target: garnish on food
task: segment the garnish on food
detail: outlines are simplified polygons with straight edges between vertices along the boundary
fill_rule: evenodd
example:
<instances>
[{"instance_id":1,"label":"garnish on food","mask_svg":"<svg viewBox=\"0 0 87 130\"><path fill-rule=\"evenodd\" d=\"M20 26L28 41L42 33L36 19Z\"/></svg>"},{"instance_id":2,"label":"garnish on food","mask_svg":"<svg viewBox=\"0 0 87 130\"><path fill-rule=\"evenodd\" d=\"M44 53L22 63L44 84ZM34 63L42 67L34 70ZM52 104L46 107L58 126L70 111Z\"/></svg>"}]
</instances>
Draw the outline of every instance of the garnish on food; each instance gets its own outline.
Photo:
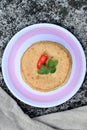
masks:
<instances>
[{"instance_id":1,"label":"garnish on food","mask_svg":"<svg viewBox=\"0 0 87 130\"><path fill-rule=\"evenodd\" d=\"M43 76L43 74L54 73L56 71L56 67L58 63L58 60L48 59L48 56L46 55L41 55L41 56L38 61L37 66L38 71L37 69L38 74L42 74Z\"/></svg>"},{"instance_id":2,"label":"garnish on food","mask_svg":"<svg viewBox=\"0 0 87 130\"><path fill-rule=\"evenodd\" d=\"M43 56L42 54L38 61L37 65L37 69L40 69L42 64L43 66L46 62L48 58L48 56L43 54Z\"/></svg>"}]
</instances>

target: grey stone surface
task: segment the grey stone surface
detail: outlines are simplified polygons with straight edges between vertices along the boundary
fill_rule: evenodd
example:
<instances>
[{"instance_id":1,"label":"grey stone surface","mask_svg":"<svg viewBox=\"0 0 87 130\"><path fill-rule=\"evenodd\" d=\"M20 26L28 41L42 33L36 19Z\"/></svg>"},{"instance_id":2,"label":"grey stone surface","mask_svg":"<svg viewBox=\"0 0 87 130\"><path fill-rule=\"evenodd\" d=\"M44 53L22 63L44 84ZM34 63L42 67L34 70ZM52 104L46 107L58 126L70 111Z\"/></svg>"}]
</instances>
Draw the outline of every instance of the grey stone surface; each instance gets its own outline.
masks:
<instances>
[{"instance_id":1,"label":"grey stone surface","mask_svg":"<svg viewBox=\"0 0 87 130\"><path fill-rule=\"evenodd\" d=\"M3 52L6 46L13 35L23 28L30 25L37 23L45 23L43 22L49 23L53 23L61 26L67 29L73 33L81 43L85 53L87 59L87 0L0 0L0 86L13 98L14 98L23 111L31 117L33 117L42 115L55 112L62 111L75 108L80 106L87 105L87 74L84 81L79 91L69 100L65 103L59 106L54 107L50 108L38 108L27 105L23 103L17 99L12 94L8 89L3 79L1 68L1 64Z\"/></svg>"}]
</instances>

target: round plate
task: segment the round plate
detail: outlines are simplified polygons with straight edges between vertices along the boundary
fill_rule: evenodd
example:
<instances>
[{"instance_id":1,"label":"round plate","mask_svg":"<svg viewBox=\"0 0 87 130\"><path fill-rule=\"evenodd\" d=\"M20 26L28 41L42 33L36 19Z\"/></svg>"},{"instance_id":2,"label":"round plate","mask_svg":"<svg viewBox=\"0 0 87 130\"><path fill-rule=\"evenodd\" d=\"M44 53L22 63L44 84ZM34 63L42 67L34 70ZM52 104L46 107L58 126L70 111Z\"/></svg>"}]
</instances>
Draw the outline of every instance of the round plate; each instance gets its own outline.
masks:
<instances>
[{"instance_id":1,"label":"round plate","mask_svg":"<svg viewBox=\"0 0 87 130\"><path fill-rule=\"evenodd\" d=\"M13 37L9 42L4 52L2 62L2 70L5 82L12 93L19 99L25 103L33 106L42 107L50 107L62 104L63 103L69 99L77 92L81 85L84 79L86 70L86 61L85 57L84 52L79 42L75 37L75 36L65 29L59 26L53 24L41 23L43 24L38 24L32 25L23 29L20 31L15 35ZM60 43L66 47L68 49L71 54L72 60L72 69L70 77L67 83L63 86L53 91L49 92L41 92L34 90L25 83L22 79L20 69L20 61L21 57L26 49L32 45L34 43L38 41L44 41L42 40L47 40L54 41Z\"/></svg>"}]
</instances>

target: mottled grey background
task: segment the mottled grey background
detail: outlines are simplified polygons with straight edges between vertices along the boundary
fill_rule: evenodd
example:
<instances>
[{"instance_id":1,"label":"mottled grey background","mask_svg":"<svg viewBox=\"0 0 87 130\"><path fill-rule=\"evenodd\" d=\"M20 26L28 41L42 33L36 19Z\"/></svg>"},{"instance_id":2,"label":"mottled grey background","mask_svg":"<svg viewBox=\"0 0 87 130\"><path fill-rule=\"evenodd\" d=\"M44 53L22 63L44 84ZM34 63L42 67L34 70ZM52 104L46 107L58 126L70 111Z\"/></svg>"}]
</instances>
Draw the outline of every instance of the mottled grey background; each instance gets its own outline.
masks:
<instances>
[{"instance_id":1,"label":"mottled grey background","mask_svg":"<svg viewBox=\"0 0 87 130\"><path fill-rule=\"evenodd\" d=\"M27 105L23 103L17 99L12 94L8 89L3 79L3 78L1 70L1 64L3 52L5 48L12 36L20 30L27 26L37 23L45 23L43 22L49 23L53 23L61 26L67 29L73 33L81 43L85 52L87 59L87 0L0 0L0 86L13 98L14 98L23 111L31 117L34 117L50 113L67 110L70 109L85 105L87 105L87 76L86 76L84 81L83 84L80 89L70 100L63 104L62 105L50 108L38 108Z\"/></svg>"}]
</instances>

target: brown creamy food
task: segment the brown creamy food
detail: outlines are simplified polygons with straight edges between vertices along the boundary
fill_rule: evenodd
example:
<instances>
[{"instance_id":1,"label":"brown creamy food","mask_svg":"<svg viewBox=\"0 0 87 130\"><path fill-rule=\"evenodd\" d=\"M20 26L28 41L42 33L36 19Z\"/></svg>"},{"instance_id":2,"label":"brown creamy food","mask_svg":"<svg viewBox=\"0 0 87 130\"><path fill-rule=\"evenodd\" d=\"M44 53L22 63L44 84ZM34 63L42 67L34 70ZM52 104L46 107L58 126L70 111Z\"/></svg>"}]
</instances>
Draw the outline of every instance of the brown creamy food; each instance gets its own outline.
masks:
<instances>
[{"instance_id":1,"label":"brown creamy food","mask_svg":"<svg viewBox=\"0 0 87 130\"><path fill-rule=\"evenodd\" d=\"M69 78L71 70L72 64L72 59L70 54L68 50L62 45L58 43L50 41L41 41L39 42L38 42L29 47L24 53L21 59L21 65L20 65L22 77L25 82L33 89L44 92L47 92L55 89L65 84ZM49 58L58 60L58 65L56 67L56 72L54 73L52 73L41 75L37 73L37 64L39 57L44 53L46 53L47 54Z\"/></svg>"}]
</instances>

